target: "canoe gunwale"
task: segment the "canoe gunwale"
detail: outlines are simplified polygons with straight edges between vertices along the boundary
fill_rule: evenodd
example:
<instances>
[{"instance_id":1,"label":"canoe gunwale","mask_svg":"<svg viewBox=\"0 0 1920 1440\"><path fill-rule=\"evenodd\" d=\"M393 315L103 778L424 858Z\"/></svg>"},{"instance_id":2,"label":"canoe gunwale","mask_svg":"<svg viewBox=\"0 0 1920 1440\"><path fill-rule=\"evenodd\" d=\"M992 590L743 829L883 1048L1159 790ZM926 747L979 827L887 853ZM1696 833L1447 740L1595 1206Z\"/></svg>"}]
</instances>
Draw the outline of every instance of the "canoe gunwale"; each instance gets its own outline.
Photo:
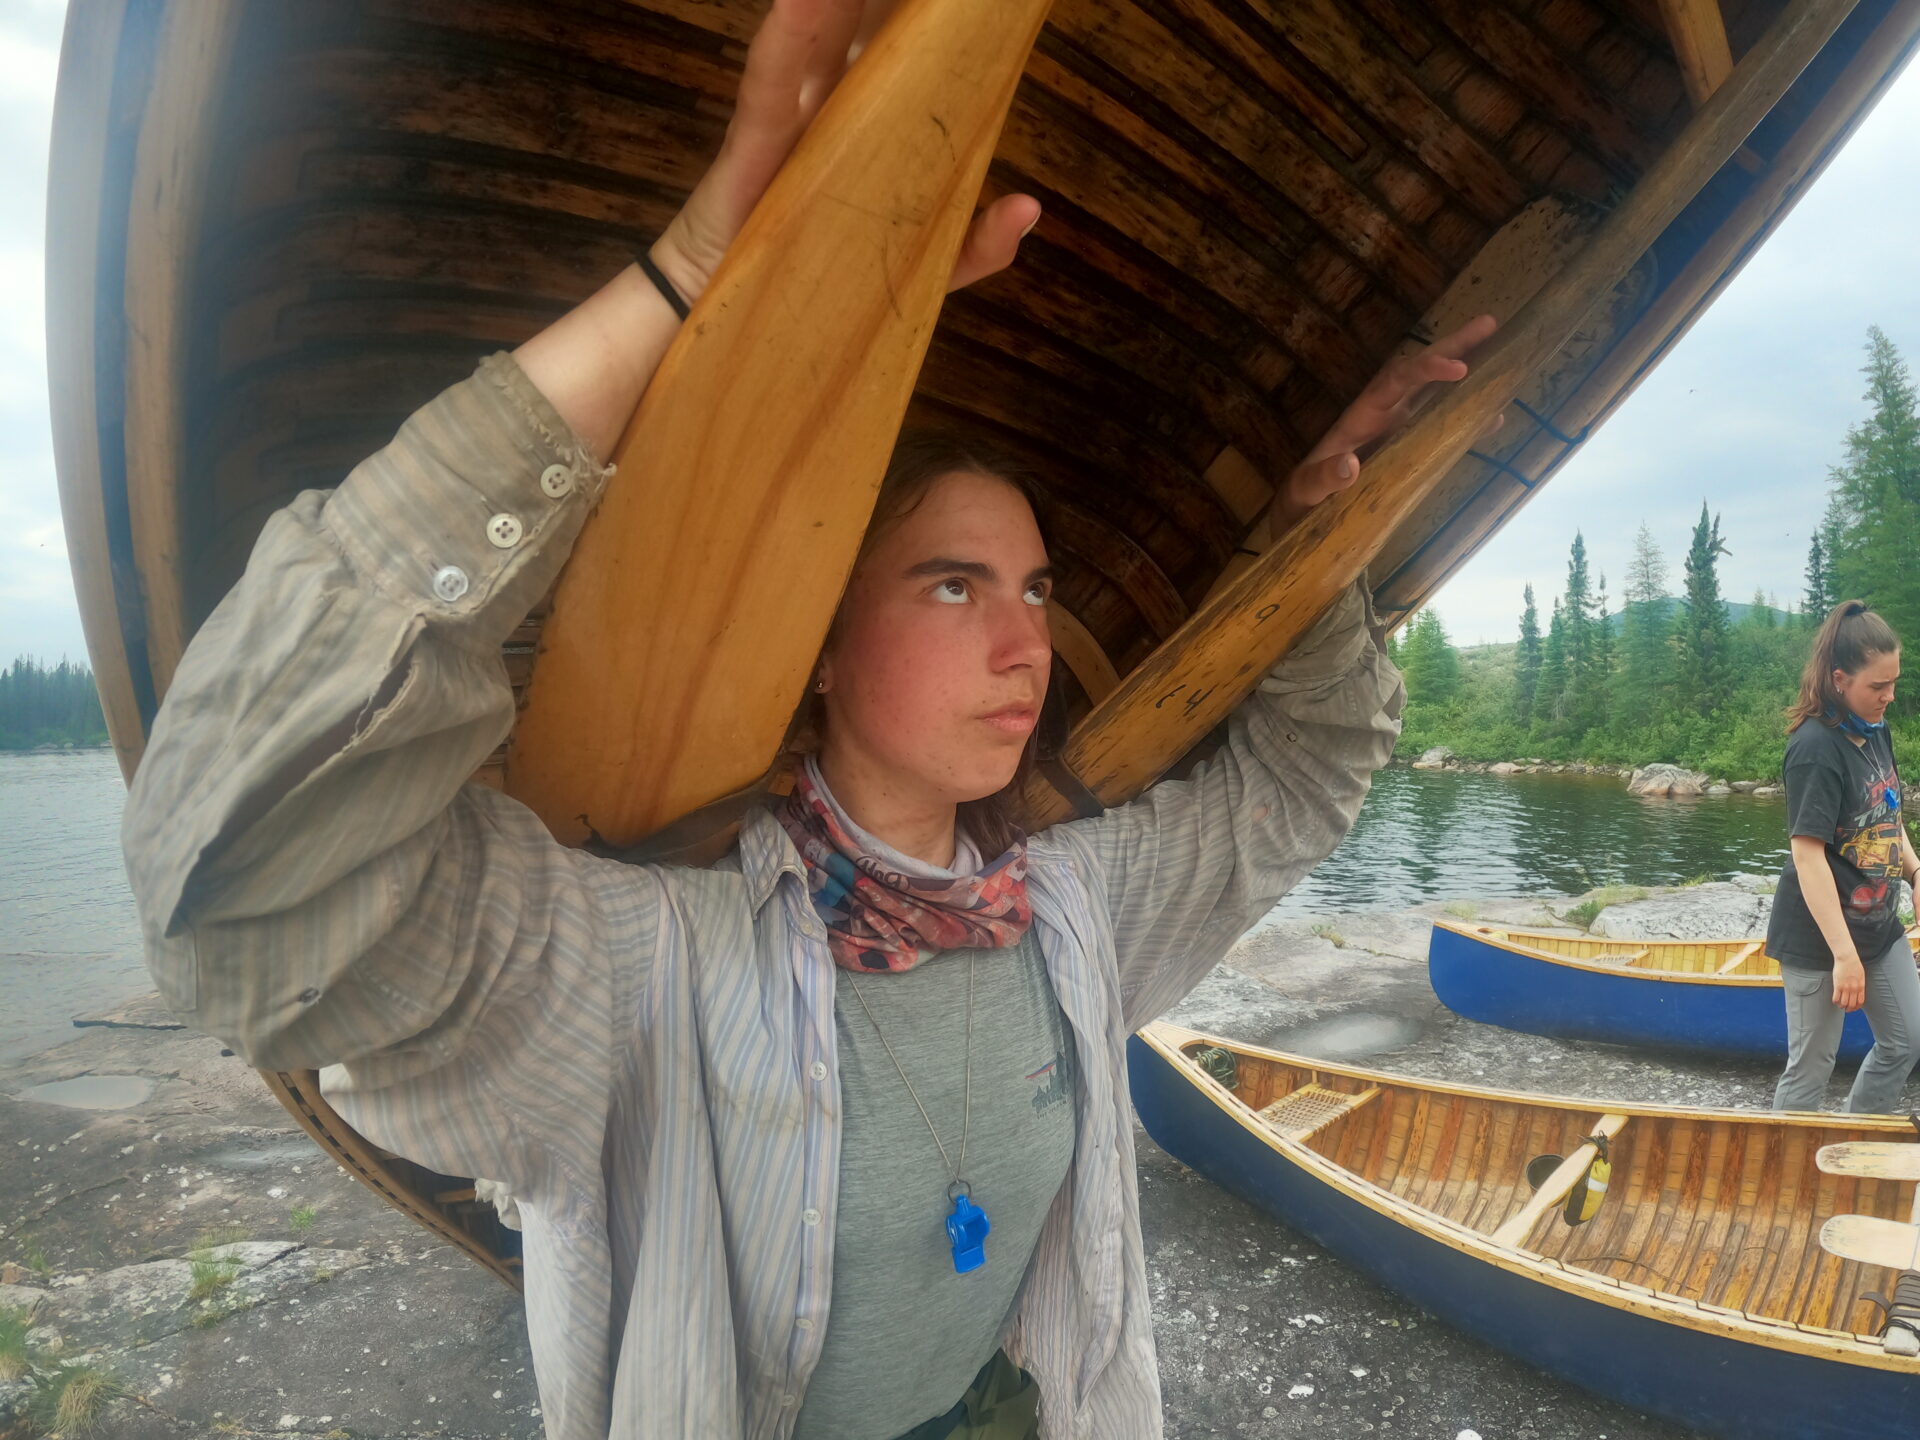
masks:
<instances>
[{"instance_id":1,"label":"canoe gunwale","mask_svg":"<svg viewBox=\"0 0 1920 1440\"><path fill-rule=\"evenodd\" d=\"M1296 1056L1158 1021L1137 1031L1136 1037L1244 1130L1317 1181L1402 1226L1475 1259L1573 1295L1647 1317L1803 1355L1898 1373L1920 1373L1920 1360L1887 1354L1876 1337L1787 1321L1756 1320L1748 1314L1586 1270L1530 1250L1496 1243L1491 1237L1403 1199L1348 1170L1304 1144L1289 1140L1263 1125L1249 1107L1202 1070L1183 1050L1196 1041L1280 1065L1403 1089L1413 1088L1463 1097L1604 1115L1613 1114L1829 1129L1841 1117L1819 1112L1758 1112L1700 1107L1667 1107L1547 1095L1422 1080ZM1913 1126L1901 1116L1845 1116L1847 1126L1909 1136Z\"/></svg>"},{"instance_id":2,"label":"canoe gunwale","mask_svg":"<svg viewBox=\"0 0 1920 1440\"><path fill-rule=\"evenodd\" d=\"M1434 928L1447 930L1468 940L1493 946L1529 959L1595 974L1632 980L1705 984L1717 987L1781 988L1780 976L1722 975L1716 973L1654 969L1644 960L1628 965L1560 955L1516 942L1510 937L1527 933L1503 930L1486 933L1470 925L1435 919ZM1692 942L1651 942L1680 944Z\"/></svg>"}]
</instances>

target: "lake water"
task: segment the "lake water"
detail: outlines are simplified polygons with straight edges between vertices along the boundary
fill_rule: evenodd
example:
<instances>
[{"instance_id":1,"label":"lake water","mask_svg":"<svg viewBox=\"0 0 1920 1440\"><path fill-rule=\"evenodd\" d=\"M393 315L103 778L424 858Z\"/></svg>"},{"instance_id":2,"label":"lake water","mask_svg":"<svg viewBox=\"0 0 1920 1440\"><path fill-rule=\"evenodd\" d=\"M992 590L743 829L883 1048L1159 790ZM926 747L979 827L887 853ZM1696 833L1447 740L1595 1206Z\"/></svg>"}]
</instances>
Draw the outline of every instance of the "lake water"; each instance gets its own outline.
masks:
<instances>
[{"instance_id":1,"label":"lake water","mask_svg":"<svg viewBox=\"0 0 1920 1440\"><path fill-rule=\"evenodd\" d=\"M152 988L141 960L138 924L120 857L118 830L125 789L112 751L104 750L0 754L0 1060L14 1059L72 1038L71 1019L77 1013L110 1007Z\"/></svg>"},{"instance_id":2,"label":"lake water","mask_svg":"<svg viewBox=\"0 0 1920 1440\"><path fill-rule=\"evenodd\" d=\"M1392 768L1379 773L1356 825L1334 854L1281 903L1278 914L1406 907L1423 900L1459 897L1576 894L1604 884L1662 885L1741 872L1776 873L1787 854L1784 801L1740 796L1675 800L1631 797L1621 778L1556 775L1499 776Z\"/></svg>"},{"instance_id":3,"label":"lake water","mask_svg":"<svg viewBox=\"0 0 1920 1440\"><path fill-rule=\"evenodd\" d=\"M1394 768L1381 773L1354 830L1335 854L1280 905L1281 915L1409 906L1422 900L1472 896L1571 894L1605 883L1662 884L1741 871L1775 872L1785 854L1783 802L1739 797L1674 801L1633 799L1614 778L1455 774ZM0 1062L71 1039L71 1016L117 1004L151 988L139 954L138 930L116 837L125 792L111 751L0 754Z\"/></svg>"}]
</instances>

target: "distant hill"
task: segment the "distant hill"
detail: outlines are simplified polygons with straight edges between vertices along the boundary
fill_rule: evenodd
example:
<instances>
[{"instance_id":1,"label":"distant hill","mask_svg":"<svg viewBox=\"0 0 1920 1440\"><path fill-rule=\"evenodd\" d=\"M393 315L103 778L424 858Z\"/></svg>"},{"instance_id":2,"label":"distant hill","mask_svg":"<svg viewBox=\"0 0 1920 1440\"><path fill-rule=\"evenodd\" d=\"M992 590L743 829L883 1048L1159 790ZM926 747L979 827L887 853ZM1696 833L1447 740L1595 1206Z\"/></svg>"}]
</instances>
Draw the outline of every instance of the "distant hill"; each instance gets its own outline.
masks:
<instances>
[{"instance_id":1,"label":"distant hill","mask_svg":"<svg viewBox=\"0 0 1920 1440\"><path fill-rule=\"evenodd\" d=\"M1730 601L1726 602L1731 622L1738 624L1759 609L1771 610L1776 625L1785 624L1792 618L1788 612L1774 607L1758 607L1748 603ZM1664 619L1671 619L1678 610L1682 602L1679 597L1668 596L1656 602ZM1616 635L1624 630L1625 608L1619 612L1609 615L1608 619ZM1544 633L1545 621L1543 616L1542 624Z\"/></svg>"},{"instance_id":2,"label":"distant hill","mask_svg":"<svg viewBox=\"0 0 1920 1440\"><path fill-rule=\"evenodd\" d=\"M1456 646L1463 657L1474 655L1497 661L1508 658L1517 647L1517 641L1504 641L1475 646ZM1738 624L1762 607L1740 602L1726 602L1731 623ZM1682 602L1679 597L1668 596L1658 602L1663 619L1671 620ZM1608 621L1617 636L1624 631L1625 609L1607 616ZM1772 611L1777 625L1785 625L1792 617L1789 613L1774 607L1763 607ZM1550 609L1540 617L1543 638L1550 615ZM1518 619L1516 615L1513 628L1518 629Z\"/></svg>"}]
</instances>

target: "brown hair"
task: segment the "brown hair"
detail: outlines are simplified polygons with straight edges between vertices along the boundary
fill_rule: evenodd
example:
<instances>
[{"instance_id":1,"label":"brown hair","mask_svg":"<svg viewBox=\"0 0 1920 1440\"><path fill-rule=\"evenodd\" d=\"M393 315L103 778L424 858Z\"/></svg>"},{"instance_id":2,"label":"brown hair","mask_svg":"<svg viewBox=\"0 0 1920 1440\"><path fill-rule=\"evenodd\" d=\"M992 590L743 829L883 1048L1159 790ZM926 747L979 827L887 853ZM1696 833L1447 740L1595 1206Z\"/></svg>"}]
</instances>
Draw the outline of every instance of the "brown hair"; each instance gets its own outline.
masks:
<instances>
[{"instance_id":1,"label":"brown hair","mask_svg":"<svg viewBox=\"0 0 1920 1440\"><path fill-rule=\"evenodd\" d=\"M1789 734L1806 721L1817 719L1830 726L1839 723L1843 703L1833 684L1832 674L1837 669L1853 676L1878 655L1897 652L1901 642L1884 619L1860 600L1848 600L1834 607L1817 632L1801 678L1798 696L1787 712Z\"/></svg>"},{"instance_id":2,"label":"brown hair","mask_svg":"<svg viewBox=\"0 0 1920 1440\"><path fill-rule=\"evenodd\" d=\"M1018 457L983 437L936 428L915 428L901 433L876 496L873 517L855 559L853 573L866 561L881 538L922 503L938 480L956 473L978 474L1001 480L1019 492L1034 510L1037 525L1042 516L1038 478ZM1018 821L1020 791L1037 765L1042 736L1057 726L1061 702L1050 678L1041 721L1029 737L1013 778L999 792L958 805L958 824L986 860L991 860L1013 845L1021 833ZM785 749L790 757L818 752L826 728L825 698L809 689L796 712ZM822 651L833 644L841 623L837 610Z\"/></svg>"}]
</instances>

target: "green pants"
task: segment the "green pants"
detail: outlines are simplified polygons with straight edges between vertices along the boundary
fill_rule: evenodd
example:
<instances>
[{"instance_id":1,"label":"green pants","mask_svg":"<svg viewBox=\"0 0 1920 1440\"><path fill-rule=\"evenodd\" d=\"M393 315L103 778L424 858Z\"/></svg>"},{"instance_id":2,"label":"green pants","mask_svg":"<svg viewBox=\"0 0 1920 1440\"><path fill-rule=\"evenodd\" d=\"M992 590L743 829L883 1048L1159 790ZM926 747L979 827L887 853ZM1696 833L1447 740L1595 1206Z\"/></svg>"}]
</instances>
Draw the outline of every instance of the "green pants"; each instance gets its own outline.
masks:
<instances>
[{"instance_id":1,"label":"green pants","mask_svg":"<svg viewBox=\"0 0 1920 1440\"><path fill-rule=\"evenodd\" d=\"M915 1427L898 1440L1038 1440L1038 1388L1030 1374L1014 1365L1002 1351L997 1351L976 1377L971 1386L952 1411Z\"/></svg>"}]
</instances>

